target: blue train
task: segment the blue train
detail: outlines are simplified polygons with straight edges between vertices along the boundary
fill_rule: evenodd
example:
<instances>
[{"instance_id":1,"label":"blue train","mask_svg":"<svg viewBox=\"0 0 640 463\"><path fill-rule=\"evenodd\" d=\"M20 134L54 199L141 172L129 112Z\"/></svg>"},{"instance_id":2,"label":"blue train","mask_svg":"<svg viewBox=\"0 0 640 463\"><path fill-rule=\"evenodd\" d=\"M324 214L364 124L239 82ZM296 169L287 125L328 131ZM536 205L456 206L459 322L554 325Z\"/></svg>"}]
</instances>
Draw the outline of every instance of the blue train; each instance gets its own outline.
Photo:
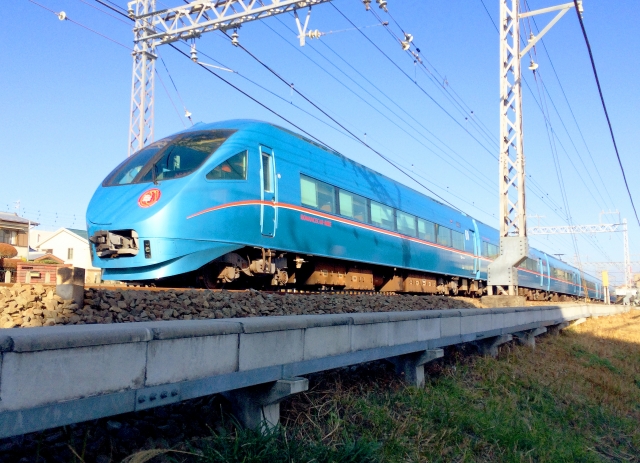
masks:
<instances>
[{"instance_id":1,"label":"blue train","mask_svg":"<svg viewBox=\"0 0 640 463\"><path fill-rule=\"evenodd\" d=\"M415 191L287 129L263 122L243 120L198 125L149 145L121 163L107 176L90 201L87 217L93 264L103 269L103 279L164 284L194 284L194 278L206 287L242 285L320 288L369 291L481 295L486 285L487 266L498 254L498 231L429 197ZM519 270L520 292L532 299L555 299L570 296L583 296L586 287L591 298L602 299L601 282L590 276L583 282L577 269L533 248Z\"/></svg>"}]
</instances>

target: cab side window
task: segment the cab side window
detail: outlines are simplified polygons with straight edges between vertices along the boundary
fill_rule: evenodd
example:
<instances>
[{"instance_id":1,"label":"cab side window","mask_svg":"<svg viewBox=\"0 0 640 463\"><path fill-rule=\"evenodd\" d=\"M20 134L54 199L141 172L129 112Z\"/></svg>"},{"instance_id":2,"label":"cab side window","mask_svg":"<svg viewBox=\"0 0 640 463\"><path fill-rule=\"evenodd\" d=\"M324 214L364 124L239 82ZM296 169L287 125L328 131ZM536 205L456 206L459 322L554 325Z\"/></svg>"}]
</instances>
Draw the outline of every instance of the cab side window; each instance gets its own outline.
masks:
<instances>
[{"instance_id":1,"label":"cab side window","mask_svg":"<svg viewBox=\"0 0 640 463\"><path fill-rule=\"evenodd\" d=\"M205 177L209 180L246 180L247 176L247 169L248 153L246 150L229 158L221 163L208 173Z\"/></svg>"}]
</instances>

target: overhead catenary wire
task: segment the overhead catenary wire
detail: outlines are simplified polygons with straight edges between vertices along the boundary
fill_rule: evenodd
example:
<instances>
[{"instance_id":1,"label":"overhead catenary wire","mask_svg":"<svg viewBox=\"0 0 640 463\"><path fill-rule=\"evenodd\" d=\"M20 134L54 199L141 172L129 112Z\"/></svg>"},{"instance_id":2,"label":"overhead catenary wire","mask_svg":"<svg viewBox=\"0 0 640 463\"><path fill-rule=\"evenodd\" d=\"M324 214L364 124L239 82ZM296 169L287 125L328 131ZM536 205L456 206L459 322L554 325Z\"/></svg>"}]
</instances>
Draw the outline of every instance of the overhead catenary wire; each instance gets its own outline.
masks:
<instances>
[{"instance_id":1,"label":"overhead catenary wire","mask_svg":"<svg viewBox=\"0 0 640 463\"><path fill-rule=\"evenodd\" d=\"M458 208L425 185L416 179L411 175L387 157L368 144L338 121L297 89L271 68L254 55L241 44L236 45L247 53L265 68L310 104L357 140L360 143L403 174L445 203L456 210L460 210ZM316 140L325 145L325 142L320 142L317 138L312 136ZM300 130L296 125L291 124ZM303 133L310 135L306 131ZM217 76L214 72L213 74Z\"/></svg>"},{"instance_id":2,"label":"overhead catenary wire","mask_svg":"<svg viewBox=\"0 0 640 463\"><path fill-rule=\"evenodd\" d=\"M155 71L156 75L160 81L161 84L171 103L171 104L179 118L184 128L185 127L186 129L186 124L185 124L183 119L178 110L178 109L170 95L160 75L156 69Z\"/></svg>"},{"instance_id":3,"label":"overhead catenary wire","mask_svg":"<svg viewBox=\"0 0 640 463\"><path fill-rule=\"evenodd\" d=\"M289 42L280 34L268 25L264 25L291 46L298 52L320 69L379 114L414 140L444 162L455 167L447 158L440 155L427 146L406 128L391 119L380 110L331 73L326 67L321 65L304 53L297 47ZM413 126L400 114L396 112L343 71L330 60L312 46L308 47L312 49L327 61L330 65L334 67L348 79L360 88L384 108L403 122L408 127L416 131L416 133L442 152L446 156L451 155L442 148L437 145ZM478 184L478 177L475 177L463 170L462 173L473 182L491 193L491 191L486 188L495 189L495 185L488 183L485 185ZM476 168L466 159L445 144L449 149L450 153L459 158L460 162L466 163L473 170ZM409 115L406 111L404 114ZM431 132L427 130L431 135Z\"/></svg>"},{"instance_id":4,"label":"overhead catenary wire","mask_svg":"<svg viewBox=\"0 0 640 463\"><path fill-rule=\"evenodd\" d=\"M460 158L465 162L468 163L461 155L418 120L407 110L401 106L395 98L392 98L358 70L325 42L321 41L320 43L352 70L361 78L376 90L405 115L435 139L438 143L442 144L445 148L439 146L427 137L423 135L426 140L445 154L448 152ZM309 44L309 48L313 50L355 84L373 98L386 109L419 133L419 130L412 126L400 115L396 112L390 109L388 105L384 103L336 65L333 61L316 49L313 45ZM313 59L312 61L325 72L329 73L326 68L317 64ZM307 60L311 58L303 53ZM276 20L283 24L281 20L276 17ZM496 187L492 183L491 187ZM352 92L354 90L348 89ZM360 99L360 96L356 94ZM336 78L332 75L335 80Z\"/></svg>"},{"instance_id":5,"label":"overhead catenary wire","mask_svg":"<svg viewBox=\"0 0 640 463\"><path fill-rule=\"evenodd\" d=\"M480 140L465 127L448 111L429 94L425 89L412 79L410 75L405 71L366 35L363 31L359 30L360 33L390 62L404 75L439 108L452 120L488 152L493 156L494 154L480 142ZM346 20L355 27L355 25L341 10L332 3L330 3L333 8Z\"/></svg>"},{"instance_id":6,"label":"overhead catenary wire","mask_svg":"<svg viewBox=\"0 0 640 463\"><path fill-rule=\"evenodd\" d=\"M421 53L412 37L411 45L415 46L415 52L409 48L403 51L410 56L414 63L427 77L445 97L462 116L468 122L478 131L480 137L491 145L495 145L496 141L487 128L476 119L470 117L473 112L464 103L455 91L449 92L450 87L443 77L434 69L439 78L437 80L429 68L425 65L424 61L428 61ZM397 36L390 28L386 27L385 30L397 43L403 44L403 38ZM379 21L383 21L375 10L369 9L370 13ZM394 19L393 21L405 35L404 29ZM417 84L415 77L413 82Z\"/></svg>"},{"instance_id":7,"label":"overhead catenary wire","mask_svg":"<svg viewBox=\"0 0 640 463\"><path fill-rule=\"evenodd\" d=\"M607 184L604 180L597 165L594 160L593 155L585 138L579 123L578 122L572 106L569 101L568 97L560 79L553 61L543 38L541 38L540 43L546 55L565 102L578 132L597 175L608 198L615 210L615 202L608 191ZM563 125L565 125L551 98L551 95L544 85L545 89ZM531 19L538 32L539 30L535 17L531 17ZM527 5L527 0L525 0L525 5ZM568 129L565 128L568 134Z\"/></svg>"},{"instance_id":8,"label":"overhead catenary wire","mask_svg":"<svg viewBox=\"0 0 640 463\"><path fill-rule=\"evenodd\" d=\"M63 12L57 12L33 0L27 0L30 2L52 13L57 16L61 20L68 21L93 33L102 37L130 51L133 51L133 49L93 29L85 25L70 18Z\"/></svg>"},{"instance_id":9,"label":"overhead catenary wire","mask_svg":"<svg viewBox=\"0 0 640 463\"><path fill-rule=\"evenodd\" d=\"M597 86L600 99L606 119L616 156L623 178L628 196L634 212L638 224L640 227L640 218L631 194L624 168L622 164L609 115L606 106L593 55L591 47L579 8L577 0L573 0L578 19L581 27L591 63L592 69Z\"/></svg>"}]
</instances>

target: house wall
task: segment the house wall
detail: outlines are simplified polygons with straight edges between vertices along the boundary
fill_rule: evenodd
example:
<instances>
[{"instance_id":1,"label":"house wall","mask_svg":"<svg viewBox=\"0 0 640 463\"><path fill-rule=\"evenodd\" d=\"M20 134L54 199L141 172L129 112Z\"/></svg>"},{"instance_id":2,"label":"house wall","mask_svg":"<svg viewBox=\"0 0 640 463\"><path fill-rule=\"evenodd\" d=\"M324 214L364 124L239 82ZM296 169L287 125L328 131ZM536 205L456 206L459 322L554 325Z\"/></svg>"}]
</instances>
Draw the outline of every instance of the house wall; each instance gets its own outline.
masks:
<instances>
[{"instance_id":1,"label":"house wall","mask_svg":"<svg viewBox=\"0 0 640 463\"><path fill-rule=\"evenodd\" d=\"M0 220L0 242L9 244L15 247L18 252L18 257L27 257L27 240L28 224L3 220Z\"/></svg>"},{"instance_id":2,"label":"house wall","mask_svg":"<svg viewBox=\"0 0 640 463\"><path fill-rule=\"evenodd\" d=\"M54 234L55 234L55 231L40 230L36 228L31 230L29 235L30 241L30 245L32 249L37 249L40 244Z\"/></svg>"},{"instance_id":3,"label":"house wall","mask_svg":"<svg viewBox=\"0 0 640 463\"><path fill-rule=\"evenodd\" d=\"M76 267L80 267L88 270L95 269L91 264L90 250L88 241L83 239L71 232L63 231L50 238L36 247L39 251L50 250L53 255L64 261L65 264L70 264ZM70 259L69 253L69 249L73 249L73 255Z\"/></svg>"}]
</instances>

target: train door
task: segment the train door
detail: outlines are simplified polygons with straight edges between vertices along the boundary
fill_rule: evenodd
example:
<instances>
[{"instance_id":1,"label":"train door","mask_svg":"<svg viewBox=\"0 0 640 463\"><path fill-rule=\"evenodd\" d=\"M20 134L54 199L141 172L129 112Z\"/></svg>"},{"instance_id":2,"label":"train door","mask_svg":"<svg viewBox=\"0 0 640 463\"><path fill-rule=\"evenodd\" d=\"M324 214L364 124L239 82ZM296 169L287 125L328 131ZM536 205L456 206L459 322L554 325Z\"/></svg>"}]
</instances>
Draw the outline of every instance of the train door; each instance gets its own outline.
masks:
<instances>
[{"instance_id":1,"label":"train door","mask_svg":"<svg viewBox=\"0 0 640 463\"><path fill-rule=\"evenodd\" d=\"M540 258L538 260L538 272L540 276L540 287L543 288L544 286L544 267L543 260L544 259Z\"/></svg>"},{"instance_id":2,"label":"train door","mask_svg":"<svg viewBox=\"0 0 640 463\"><path fill-rule=\"evenodd\" d=\"M550 271L550 266L548 257L545 253L546 266L547 274L547 291L551 290L550 289L551 282Z\"/></svg>"},{"instance_id":3,"label":"train door","mask_svg":"<svg viewBox=\"0 0 640 463\"><path fill-rule=\"evenodd\" d=\"M260 167L261 189L261 234L268 237L274 237L276 232L278 211L277 204L277 177L275 171L275 158L273 150L265 146L260 146L260 156L261 160Z\"/></svg>"},{"instance_id":4,"label":"train door","mask_svg":"<svg viewBox=\"0 0 640 463\"><path fill-rule=\"evenodd\" d=\"M476 220L472 219L474 230L469 230L468 232L473 243L474 255L474 265L473 269L474 275L476 279L480 279L480 272L481 270L480 265L481 245L480 240L480 236L477 225Z\"/></svg>"}]
</instances>

